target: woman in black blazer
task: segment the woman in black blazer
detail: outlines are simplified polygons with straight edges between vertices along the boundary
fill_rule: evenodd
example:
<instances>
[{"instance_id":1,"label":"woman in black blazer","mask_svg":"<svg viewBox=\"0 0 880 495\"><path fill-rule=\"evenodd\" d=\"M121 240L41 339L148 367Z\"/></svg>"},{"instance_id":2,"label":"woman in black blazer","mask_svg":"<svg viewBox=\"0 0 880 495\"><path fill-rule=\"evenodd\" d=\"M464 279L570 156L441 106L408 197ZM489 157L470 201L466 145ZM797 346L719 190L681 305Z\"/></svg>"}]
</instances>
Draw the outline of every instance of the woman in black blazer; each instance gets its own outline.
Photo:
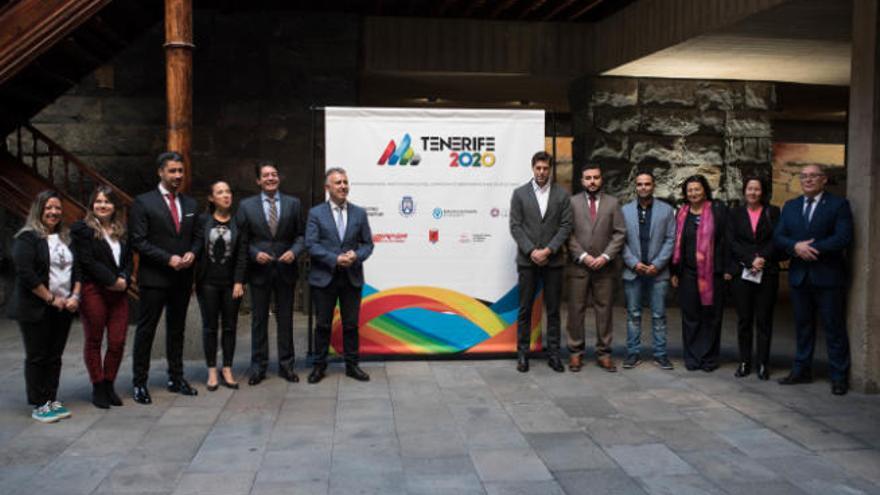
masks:
<instances>
[{"instance_id":1,"label":"woman in black blazer","mask_svg":"<svg viewBox=\"0 0 880 495\"><path fill-rule=\"evenodd\" d=\"M700 369L706 372L712 372L719 367L720 341L723 312L724 280L729 279L726 234L727 208L719 201L712 201L711 191L707 179L701 175L695 175L686 179L682 186L682 194L687 200L676 215L676 238L671 267L672 275L670 282L673 287L678 289L681 310L683 355L686 369L692 371Z\"/></svg>"},{"instance_id":2,"label":"woman in black blazer","mask_svg":"<svg viewBox=\"0 0 880 495\"><path fill-rule=\"evenodd\" d=\"M732 290L738 318L737 329L740 363L735 373L736 378L748 376L752 369L753 324L757 331L757 377L762 380L769 380L769 359L774 307L777 298L779 267L773 240L773 234L780 217L779 207L769 205L769 189L765 180L758 177L748 177L742 182L745 205L734 208L731 212L728 224L728 237L731 247L731 272L733 276Z\"/></svg>"},{"instance_id":3,"label":"woman in black blazer","mask_svg":"<svg viewBox=\"0 0 880 495\"><path fill-rule=\"evenodd\" d=\"M28 402L34 407L31 417L44 424L70 417L71 413L57 398L63 354L70 328L72 317L79 307L80 286L75 258L68 245L69 241L68 233L62 222L62 200L55 191L42 191L33 202L24 226L15 236L13 251L16 278L13 295L9 309L9 316L18 321L23 337L26 356L25 363L25 377Z\"/></svg>"},{"instance_id":4,"label":"woman in black blazer","mask_svg":"<svg viewBox=\"0 0 880 495\"><path fill-rule=\"evenodd\" d=\"M122 401L115 391L114 384L122 359L128 324L129 312L127 292L132 270L132 258L127 237L123 206L111 188L99 185L93 192L88 203L90 209L84 219L71 225L71 233L82 280L82 302L80 310L85 339L83 355L93 388L92 401L96 407L106 409L112 405L121 407ZM102 360L101 352L106 328L107 350Z\"/></svg>"},{"instance_id":5,"label":"woman in black blazer","mask_svg":"<svg viewBox=\"0 0 880 495\"><path fill-rule=\"evenodd\" d=\"M215 391L220 383L231 389L238 389L232 371L239 305L244 292L243 286L247 264L247 244L236 222L231 208L233 197L229 185L223 181L216 181L210 186L209 211L201 215L198 224L204 235L204 245L196 264L196 289L203 321L203 344L208 370L207 391ZM218 379L216 364L218 341L218 319L222 327L220 340L223 354L223 367Z\"/></svg>"}]
</instances>

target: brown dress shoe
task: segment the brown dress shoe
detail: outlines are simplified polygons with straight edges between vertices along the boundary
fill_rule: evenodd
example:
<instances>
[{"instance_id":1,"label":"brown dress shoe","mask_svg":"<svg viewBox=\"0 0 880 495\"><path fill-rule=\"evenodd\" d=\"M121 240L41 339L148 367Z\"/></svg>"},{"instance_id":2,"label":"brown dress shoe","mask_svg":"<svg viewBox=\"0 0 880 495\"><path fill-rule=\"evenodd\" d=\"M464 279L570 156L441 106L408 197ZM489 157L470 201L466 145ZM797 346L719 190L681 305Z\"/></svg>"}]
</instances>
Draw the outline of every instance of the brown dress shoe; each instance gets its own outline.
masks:
<instances>
[{"instance_id":1,"label":"brown dress shoe","mask_svg":"<svg viewBox=\"0 0 880 495\"><path fill-rule=\"evenodd\" d=\"M615 366L613 361L610 356L604 356L597 359L597 366L598 366L606 371L611 372L616 372L617 370L616 366Z\"/></svg>"},{"instance_id":2,"label":"brown dress shoe","mask_svg":"<svg viewBox=\"0 0 880 495\"><path fill-rule=\"evenodd\" d=\"M570 357L569 366L570 372L579 372L582 367L582 355L577 354L573 354Z\"/></svg>"}]
</instances>

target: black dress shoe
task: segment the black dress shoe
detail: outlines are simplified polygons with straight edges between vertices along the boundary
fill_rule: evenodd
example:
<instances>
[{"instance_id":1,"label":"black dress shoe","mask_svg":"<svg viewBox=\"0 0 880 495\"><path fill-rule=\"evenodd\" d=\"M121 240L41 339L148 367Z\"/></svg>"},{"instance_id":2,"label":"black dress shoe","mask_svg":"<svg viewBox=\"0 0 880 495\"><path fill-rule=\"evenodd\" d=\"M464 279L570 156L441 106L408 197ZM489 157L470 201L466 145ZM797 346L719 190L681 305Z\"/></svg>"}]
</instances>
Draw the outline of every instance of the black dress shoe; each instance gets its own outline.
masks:
<instances>
[{"instance_id":1,"label":"black dress shoe","mask_svg":"<svg viewBox=\"0 0 880 495\"><path fill-rule=\"evenodd\" d=\"M365 372L356 364L347 364L345 374L347 376L359 381L365 382L370 380L370 376Z\"/></svg>"},{"instance_id":2,"label":"black dress shoe","mask_svg":"<svg viewBox=\"0 0 880 495\"><path fill-rule=\"evenodd\" d=\"M319 364L314 366L312 371L309 375L307 379L308 383L312 384L316 384L320 382L325 377L326 365Z\"/></svg>"},{"instance_id":3,"label":"black dress shoe","mask_svg":"<svg viewBox=\"0 0 880 495\"><path fill-rule=\"evenodd\" d=\"M113 381L105 380L104 382L105 390L109 402L111 406L122 406L123 402L114 389L114 385Z\"/></svg>"},{"instance_id":4,"label":"black dress shoe","mask_svg":"<svg viewBox=\"0 0 880 495\"><path fill-rule=\"evenodd\" d=\"M848 389L848 384L844 381L833 381L831 387L831 393L838 396L847 394Z\"/></svg>"},{"instance_id":5,"label":"black dress shoe","mask_svg":"<svg viewBox=\"0 0 880 495\"><path fill-rule=\"evenodd\" d=\"M735 372L735 377L740 378L748 376L751 372L751 365L745 362L741 362L737 368Z\"/></svg>"},{"instance_id":6,"label":"black dress shoe","mask_svg":"<svg viewBox=\"0 0 880 495\"><path fill-rule=\"evenodd\" d=\"M289 382L298 383L299 379L298 375L294 372L292 368L289 369L285 368L281 368L279 371L279 376Z\"/></svg>"},{"instance_id":7,"label":"black dress shoe","mask_svg":"<svg viewBox=\"0 0 880 495\"><path fill-rule=\"evenodd\" d=\"M758 367L757 373L756 374L758 379L761 380L765 381L769 380L770 375L769 370L769 369L766 365L762 364L761 363Z\"/></svg>"},{"instance_id":8,"label":"black dress shoe","mask_svg":"<svg viewBox=\"0 0 880 495\"><path fill-rule=\"evenodd\" d=\"M548 360L548 366L556 372L560 373L564 372L565 368L559 356L553 355Z\"/></svg>"},{"instance_id":9,"label":"black dress shoe","mask_svg":"<svg viewBox=\"0 0 880 495\"><path fill-rule=\"evenodd\" d=\"M134 386L133 391L133 400L137 403L145 405L151 404L152 400L149 392L146 386Z\"/></svg>"},{"instance_id":10,"label":"black dress shoe","mask_svg":"<svg viewBox=\"0 0 880 495\"><path fill-rule=\"evenodd\" d=\"M171 379L168 381L167 388L169 392L176 393L187 396L194 396L198 395L198 391L193 387L183 378L177 379Z\"/></svg>"},{"instance_id":11,"label":"black dress shoe","mask_svg":"<svg viewBox=\"0 0 880 495\"><path fill-rule=\"evenodd\" d=\"M805 384L812 383L812 378L810 372L801 372L799 373L791 372L786 376L778 380L779 385L786 385Z\"/></svg>"},{"instance_id":12,"label":"black dress shoe","mask_svg":"<svg viewBox=\"0 0 880 495\"><path fill-rule=\"evenodd\" d=\"M93 384L92 402L95 407L103 409L110 409L110 404L109 399L106 392L105 382L101 381Z\"/></svg>"},{"instance_id":13,"label":"black dress shoe","mask_svg":"<svg viewBox=\"0 0 880 495\"><path fill-rule=\"evenodd\" d=\"M517 356L517 371L524 373L529 371L529 361L527 355L523 352L519 352Z\"/></svg>"},{"instance_id":14,"label":"black dress shoe","mask_svg":"<svg viewBox=\"0 0 880 495\"><path fill-rule=\"evenodd\" d=\"M267 378L265 372L252 372L249 377L248 382L249 386L253 386L257 385Z\"/></svg>"}]
</instances>

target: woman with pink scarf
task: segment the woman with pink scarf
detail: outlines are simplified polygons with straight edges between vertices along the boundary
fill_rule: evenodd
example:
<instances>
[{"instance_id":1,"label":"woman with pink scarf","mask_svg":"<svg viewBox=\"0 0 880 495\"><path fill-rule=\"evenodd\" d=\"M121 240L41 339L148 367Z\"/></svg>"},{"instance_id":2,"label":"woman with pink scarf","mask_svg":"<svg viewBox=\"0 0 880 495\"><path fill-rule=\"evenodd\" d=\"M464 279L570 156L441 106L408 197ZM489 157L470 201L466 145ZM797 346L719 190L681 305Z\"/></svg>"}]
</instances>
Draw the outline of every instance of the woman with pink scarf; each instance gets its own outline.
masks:
<instances>
[{"instance_id":1,"label":"woman with pink scarf","mask_svg":"<svg viewBox=\"0 0 880 495\"><path fill-rule=\"evenodd\" d=\"M681 189L686 201L677 214L676 240L673 253L671 285L678 288L682 323L682 339L685 368L690 371L701 369L706 372L713 372L719 365L720 340L723 310L724 279L730 276L724 272L727 266L726 217L726 207L721 203L712 201L710 188L707 179L701 175L695 175L686 179Z\"/></svg>"}]
</instances>

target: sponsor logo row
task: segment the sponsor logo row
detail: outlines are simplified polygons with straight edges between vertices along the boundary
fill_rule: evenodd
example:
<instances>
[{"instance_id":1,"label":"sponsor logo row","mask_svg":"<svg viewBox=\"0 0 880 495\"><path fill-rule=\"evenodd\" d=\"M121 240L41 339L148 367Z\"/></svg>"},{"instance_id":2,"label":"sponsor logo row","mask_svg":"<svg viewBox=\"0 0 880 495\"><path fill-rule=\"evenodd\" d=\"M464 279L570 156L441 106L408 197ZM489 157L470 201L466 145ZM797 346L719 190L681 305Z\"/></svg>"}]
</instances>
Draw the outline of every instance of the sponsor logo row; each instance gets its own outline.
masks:
<instances>
[{"instance_id":1,"label":"sponsor logo row","mask_svg":"<svg viewBox=\"0 0 880 495\"><path fill-rule=\"evenodd\" d=\"M427 242L431 244L437 244L441 242L441 230L438 228L430 228L424 237L420 236L416 239L408 233L404 232L382 232L373 234L373 243L385 243L400 244L412 242ZM443 242L455 242L459 244L479 244L487 242L492 238L492 234L483 232L463 232L456 235L452 234L447 241L445 235Z\"/></svg>"},{"instance_id":2,"label":"sponsor logo row","mask_svg":"<svg viewBox=\"0 0 880 495\"><path fill-rule=\"evenodd\" d=\"M445 208L437 206L430 210L430 214L434 219L439 220L443 218L457 218L481 214L481 210L473 208L465 209ZM403 217L407 218L415 216L417 212L417 206L413 196L403 196L398 205L398 213ZM484 211L488 216L494 218L507 217L509 213L508 208L492 207ZM367 207L368 216L384 216L384 212L378 207Z\"/></svg>"}]
</instances>

